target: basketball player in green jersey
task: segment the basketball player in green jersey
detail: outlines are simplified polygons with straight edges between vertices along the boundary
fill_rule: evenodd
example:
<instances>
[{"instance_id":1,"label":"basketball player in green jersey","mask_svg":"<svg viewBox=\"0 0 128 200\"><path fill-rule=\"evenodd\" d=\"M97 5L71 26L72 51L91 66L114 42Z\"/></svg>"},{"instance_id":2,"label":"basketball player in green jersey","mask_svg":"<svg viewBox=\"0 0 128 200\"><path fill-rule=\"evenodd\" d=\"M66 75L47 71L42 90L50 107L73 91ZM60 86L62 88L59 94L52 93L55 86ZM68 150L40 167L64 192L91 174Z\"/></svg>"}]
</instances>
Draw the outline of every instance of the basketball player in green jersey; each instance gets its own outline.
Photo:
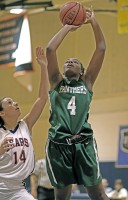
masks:
<instances>
[{"instance_id":1,"label":"basketball player in green jersey","mask_svg":"<svg viewBox=\"0 0 128 200\"><path fill-rule=\"evenodd\" d=\"M89 9L86 14L87 15L87 19L86 23L90 23L95 36L96 46L94 53L88 67L85 71L80 61L75 58L68 58L64 65L64 78L60 73L58 65L56 51L68 33L77 29L78 27L71 25L64 25L59 31L50 41L47 46L46 54L48 62L48 72L51 90L50 88L49 96L51 105L50 121L51 125L49 130L48 139L46 146L46 150L47 168L50 180L54 188L56 200L69 200L71 195L72 184L77 184L85 186L91 199L96 200L108 200L103 188L102 185L98 159L96 142L93 136L93 131L90 124L88 122L88 113L93 93L92 88L101 68L105 53L106 46L102 32L94 16L94 12Z\"/></svg>"}]
</instances>

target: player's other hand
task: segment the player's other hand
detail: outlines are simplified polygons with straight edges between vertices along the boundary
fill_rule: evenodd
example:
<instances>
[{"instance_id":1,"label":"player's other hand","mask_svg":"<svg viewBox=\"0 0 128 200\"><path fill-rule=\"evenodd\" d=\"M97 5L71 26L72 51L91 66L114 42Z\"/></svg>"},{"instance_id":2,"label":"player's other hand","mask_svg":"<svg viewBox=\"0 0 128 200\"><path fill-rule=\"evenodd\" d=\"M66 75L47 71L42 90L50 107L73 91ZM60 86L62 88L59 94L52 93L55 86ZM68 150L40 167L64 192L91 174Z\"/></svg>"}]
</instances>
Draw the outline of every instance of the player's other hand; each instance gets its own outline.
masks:
<instances>
[{"instance_id":1,"label":"player's other hand","mask_svg":"<svg viewBox=\"0 0 128 200\"><path fill-rule=\"evenodd\" d=\"M13 140L13 137L8 137L4 138L5 139L1 142L0 149L0 154L2 154L11 149L15 147L15 144Z\"/></svg>"},{"instance_id":2,"label":"player's other hand","mask_svg":"<svg viewBox=\"0 0 128 200\"><path fill-rule=\"evenodd\" d=\"M66 25L63 26L66 27L68 30L69 28L69 32L70 30L71 32L76 30L82 26L80 24L79 26L66 24Z\"/></svg>"}]
</instances>

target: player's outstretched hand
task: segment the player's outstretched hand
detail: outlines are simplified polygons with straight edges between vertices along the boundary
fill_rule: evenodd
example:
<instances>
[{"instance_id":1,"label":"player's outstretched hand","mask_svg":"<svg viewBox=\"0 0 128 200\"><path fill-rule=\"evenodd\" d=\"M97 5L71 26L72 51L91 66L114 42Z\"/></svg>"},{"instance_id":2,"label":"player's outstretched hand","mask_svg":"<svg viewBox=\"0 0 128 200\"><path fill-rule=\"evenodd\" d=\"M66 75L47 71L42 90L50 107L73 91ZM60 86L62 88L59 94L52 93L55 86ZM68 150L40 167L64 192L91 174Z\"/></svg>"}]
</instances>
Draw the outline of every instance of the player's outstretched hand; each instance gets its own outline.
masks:
<instances>
[{"instance_id":1,"label":"player's outstretched hand","mask_svg":"<svg viewBox=\"0 0 128 200\"><path fill-rule=\"evenodd\" d=\"M94 12L92 8L93 7L89 8L86 8L86 19L84 24L91 23L91 21L94 19L95 15L94 17Z\"/></svg>"},{"instance_id":2,"label":"player's outstretched hand","mask_svg":"<svg viewBox=\"0 0 128 200\"><path fill-rule=\"evenodd\" d=\"M40 65L44 67L47 65L47 61L43 48L39 47L36 47L36 59L39 65Z\"/></svg>"}]
</instances>

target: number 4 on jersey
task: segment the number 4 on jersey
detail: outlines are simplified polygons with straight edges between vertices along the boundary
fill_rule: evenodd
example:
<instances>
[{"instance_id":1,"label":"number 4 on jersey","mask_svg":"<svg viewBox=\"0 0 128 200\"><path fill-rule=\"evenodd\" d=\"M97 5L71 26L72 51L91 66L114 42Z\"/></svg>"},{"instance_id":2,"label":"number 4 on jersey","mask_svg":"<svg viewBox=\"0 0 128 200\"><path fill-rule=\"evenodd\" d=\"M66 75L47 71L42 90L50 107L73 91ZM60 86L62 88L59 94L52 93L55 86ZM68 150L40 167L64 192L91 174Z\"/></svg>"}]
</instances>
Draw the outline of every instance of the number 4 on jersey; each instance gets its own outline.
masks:
<instances>
[{"instance_id":1,"label":"number 4 on jersey","mask_svg":"<svg viewBox=\"0 0 128 200\"><path fill-rule=\"evenodd\" d=\"M76 113L75 99L75 95L74 97L73 95L67 106L67 109L71 110L70 113L70 115L75 115Z\"/></svg>"}]
</instances>

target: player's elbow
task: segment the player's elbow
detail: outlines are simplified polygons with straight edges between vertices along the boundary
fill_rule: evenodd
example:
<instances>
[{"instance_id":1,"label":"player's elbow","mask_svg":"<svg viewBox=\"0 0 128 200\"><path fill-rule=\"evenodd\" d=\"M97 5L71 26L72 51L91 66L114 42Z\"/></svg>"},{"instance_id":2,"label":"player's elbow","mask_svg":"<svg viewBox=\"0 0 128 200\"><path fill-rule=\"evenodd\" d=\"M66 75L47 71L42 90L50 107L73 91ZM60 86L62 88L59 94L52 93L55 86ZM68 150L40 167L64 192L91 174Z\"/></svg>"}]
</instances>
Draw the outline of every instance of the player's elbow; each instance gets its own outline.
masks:
<instances>
[{"instance_id":1,"label":"player's elbow","mask_svg":"<svg viewBox=\"0 0 128 200\"><path fill-rule=\"evenodd\" d=\"M48 44L46 48L46 54L52 54L50 53L55 52L55 48L54 45Z\"/></svg>"},{"instance_id":2,"label":"player's elbow","mask_svg":"<svg viewBox=\"0 0 128 200\"><path fill-rule=\"evenodd\" d=\"M105 42L101 42L98 47L99 50L105 52L106 50L106 46Z\"/></svg>"}]
</instances>

